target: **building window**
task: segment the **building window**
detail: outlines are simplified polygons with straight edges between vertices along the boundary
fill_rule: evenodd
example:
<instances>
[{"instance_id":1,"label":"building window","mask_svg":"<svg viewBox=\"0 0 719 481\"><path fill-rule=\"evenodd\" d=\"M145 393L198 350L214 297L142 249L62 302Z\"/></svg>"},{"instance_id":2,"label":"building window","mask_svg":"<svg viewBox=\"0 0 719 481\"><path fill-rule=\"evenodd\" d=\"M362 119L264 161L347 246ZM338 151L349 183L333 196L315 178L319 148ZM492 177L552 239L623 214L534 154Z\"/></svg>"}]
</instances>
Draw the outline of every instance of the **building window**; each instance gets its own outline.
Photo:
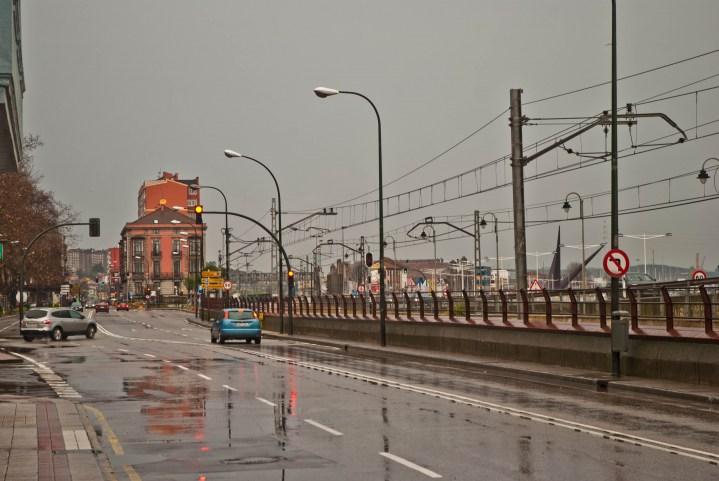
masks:
<instances>
[{"instance_id":1,"label":"building window","mask_svg":"<svg viewBox=\"0 0 719 481\"><path fill-rule=\"evenodd\" d=\"M160 234L160 230L158 229L153 229L153 233L154 235L158 235Z\"/></svg>"},{"instance_id":2,"label":"building window","mask_svg":"<svg viewBox=\"0 0 719 481\"><path fill-rule=\"evenodd\" d=\"M134 239L132 240L133 246L133 255L136 256L140 256L140 257L144 256L144 239Z\"/></svg>"},{"instance_id":3,"label":"building window","mask_svg":"<svg viewBox=\"0 0 719 481\"><path fill-rule=\"evenodd\" d=\"M140 296L144 295L143 288L143 283L141 282L136 282L135 285L135 294Z\"/></svg>"},{"instance_id":4,"label":"building window","mask_svg":"<svg viewBox=\"0 0 719 481\"><path fill-rule=\"evenodd\" d=\"M155 260L154 262L153 260L153 275L154 277L158 277L160 274L160 262L159 260Z\"/></svg>"},{"instance_id":5,"label":"building window","mask_svg":"<svg viewBox=\"0 0 719 481\"><path fill-rule=\"evenodd\" d=\"M187 204L188 207L193 207L197 205L197 200L193 199L188 199Z\"/></svg>"},{"instance_id":6,"label":"building window","mask_svg":"<svg viewBox=\"0 0 719 481\"><path fill-rule=\"evenodd\" d=\"M142 274L144 273L144 263L142 259L136 259L135 258L134 263L133 273Z\"/></svg>"},{"instance_id":7,"label":"building window","mask_svg":"<svg viewBox=\"0 0 719 481\"><path fill-rule=\"evenodd\" d=\"M173 273L176 278L180 276L181 266L180 261L179 259L175 259L173 262Z\"/></svg>"},{"instance_id":8,"label":"building window","mask_svg":"<svg viewBox=\"0 0 719 481\"><path fill-rule=\"evenodd\" d=\"M160 239L153 239L152 242L152 255L155 256L160 256Z\"/></svg>"},{"instance_id":9,"label":"building window","mask_svg":"<svg viewBox=\"0 0 719 481\"><path fill-rule=\"evenodd\" d=\"M174 238L172 247L173 255L180 255L181 253L181 243L179 239L175 239Z\"/></svg>"}]
</instances>

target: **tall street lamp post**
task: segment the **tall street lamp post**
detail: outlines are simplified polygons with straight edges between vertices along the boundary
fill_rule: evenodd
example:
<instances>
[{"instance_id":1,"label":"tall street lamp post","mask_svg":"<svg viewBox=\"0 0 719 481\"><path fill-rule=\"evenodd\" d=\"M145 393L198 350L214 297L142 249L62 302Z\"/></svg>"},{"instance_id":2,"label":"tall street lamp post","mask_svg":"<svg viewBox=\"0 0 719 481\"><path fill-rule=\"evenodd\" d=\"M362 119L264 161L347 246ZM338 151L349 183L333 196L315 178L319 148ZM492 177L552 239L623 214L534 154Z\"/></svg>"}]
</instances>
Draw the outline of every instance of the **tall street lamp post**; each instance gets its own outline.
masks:
<instances>
[{"instance_id":1,"label":"tall street lamp post","mask_svg":"<svg viewBox=\"0 0 719 481\"><path fill-rule=\"evenodd\" d=\"M575 192L571 192L566 195L564 204L562 208L567 214L571 208L569 201L570 196L575 196L578 198L580 207L581 232L582 268L582 288L586 289L587 285L586 280L586 268L585 263L586 259L585 252L585 238L584 215L584 211L583 207L584 203L583 199L580 194Z\"/></svg>"},{"instance_id":2,"label":"tall street lamp post","mask_svg":"<svg viewBox=\"0 0 719 481\"><path fill-rule=\"evenodd\" d=\"M358 96L364 99L370 104L376 115L378 127L378 178L379 230L379 251L380 303L380 346L386 346L386 320L387 314L386 310L385 287L384 250L383 186L382 170L382 153L381 120L378 111L374 103L367 97L361 93L350 91L342 91L325 87L316 87L313 92L319 97L324 98L339 94L345 94Z\"/></svg>"},{"instance_id":3,"label":"tall street lamp post","mask_svg":"<svg viewBox=\"0 0 719 481\"><path fill-rule=\"evenodd\" d=\"M491 215L494 221L495 242L496 246L496 279L495 288L498 290L501 284L500 279L500 255L499 250L498 227L498 220L495 214L491 212L488 212L483 215L479 224L481 228L485 228L487 225L485 218L487 215Z\"/></svg>"},{"instance_id":4,"label":"tall street lamp post","mask_svg":"<svg viewBox=\"0 0 719 481\"><path fill-rule=\"evenodd\" d=\"M278 203L278 232L277 232L280 250L283 250L282 231L282 206L280 189L277 179L271 170L262 162L248 155L238 153L232 150L225 150L224 155L228 158L244 158L252 161L260 165L269 173L272 178L276 188ZM282 326L284 323L284 310L283 287L283 272L282 255L278 255L278 290L280 313L280 320Z\"/></svg>"}]
</instances>

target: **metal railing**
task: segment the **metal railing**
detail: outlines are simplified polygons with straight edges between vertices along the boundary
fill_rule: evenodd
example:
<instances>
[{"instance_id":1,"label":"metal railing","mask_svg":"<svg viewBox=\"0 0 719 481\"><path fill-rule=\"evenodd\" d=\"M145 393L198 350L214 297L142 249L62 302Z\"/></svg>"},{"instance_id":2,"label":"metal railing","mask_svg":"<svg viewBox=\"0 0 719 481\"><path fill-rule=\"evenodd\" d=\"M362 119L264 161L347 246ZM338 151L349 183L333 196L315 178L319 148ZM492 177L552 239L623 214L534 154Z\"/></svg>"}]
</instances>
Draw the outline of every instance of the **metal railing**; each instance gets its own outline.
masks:
<instances>
[{"instance_id":1,"label":"metal railing","mask_svg":"<svg viewBox=\"0 0 719 481\"><path fill-rule=\"evenodd\" d=\"M611 319L609 289L579 289L528 291L501 290L489 292L481 291L476 295L461 291L437 293L433 292L392 292L387 295L387 313L390 320L417 322L445 322L479 324L502 324L508 327L554 327L561 324L578 330L591 326L600 330L607 330ZM632 330L637 333L649 328L659 328L670 334L679 329L699 330L714 337L714 320L719 318L719 278L711 278L703 280L660 283L627 287L621 291L620 309L628 312ZM351 319L379 319L379 299L374 293L356 296L342 295L298 296L293 299L293 311L296 316ZM277 314L279 308L276 296L246 296L231 300L231 305Z\"/></svg>"}]
</instances>

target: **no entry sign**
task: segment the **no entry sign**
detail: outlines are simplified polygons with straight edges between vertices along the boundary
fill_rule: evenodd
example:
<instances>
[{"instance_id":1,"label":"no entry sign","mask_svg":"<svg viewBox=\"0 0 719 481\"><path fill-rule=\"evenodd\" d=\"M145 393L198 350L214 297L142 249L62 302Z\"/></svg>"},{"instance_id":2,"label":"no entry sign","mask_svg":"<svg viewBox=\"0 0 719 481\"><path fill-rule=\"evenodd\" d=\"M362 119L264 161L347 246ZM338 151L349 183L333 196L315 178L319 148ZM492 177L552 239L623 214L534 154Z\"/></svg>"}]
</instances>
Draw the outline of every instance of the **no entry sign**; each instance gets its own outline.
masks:
<instances>
[{"instance_id":1,"label":"no entry sign","mask_svg":"<svg viewBox=\"0 0 719 481\"><path fill-rule=\"evenodd\" d=\"M604 256L603 263L604 271L611 277L621 277L629 270L629 259L627 254L623 251L619 249L612 249Z\"/></svg>"}]
</instances>

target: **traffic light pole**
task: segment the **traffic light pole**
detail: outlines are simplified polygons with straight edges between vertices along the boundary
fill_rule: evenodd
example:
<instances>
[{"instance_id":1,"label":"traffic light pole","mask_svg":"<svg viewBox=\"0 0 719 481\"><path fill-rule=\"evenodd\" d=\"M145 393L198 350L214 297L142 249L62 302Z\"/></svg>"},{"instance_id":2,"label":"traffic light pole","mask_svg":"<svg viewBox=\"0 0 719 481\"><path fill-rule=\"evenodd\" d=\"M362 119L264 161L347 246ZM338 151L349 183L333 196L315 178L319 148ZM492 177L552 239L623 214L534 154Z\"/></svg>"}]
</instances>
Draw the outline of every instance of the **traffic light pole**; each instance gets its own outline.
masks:
<instances>
[{"instance_id":1,"label":"traffic light pole","mask_svg":"<svg viewBox=\"0 0 719 481\"><path fill-rule=\"evenodd\" d=\"M62 223L49 227L37 234L23 250L23 254L21 260L21 266L19 280L19 311L19 320L22 321L24 314L24 293L25 271L25 264L26 258L35 242L37 241L48 232L64 227L86 225L90 226L90 237L99 237L100 233L100 219L92 218L88 223Z\"/></svg>"},{"instance_id":2,"label":"traffic light pole","mask_svg":"<svg viewBox=\"0 0 719 481\"><path fill-rule=\"evenodd\" d=\"M213 214L224 215L226 214L247 220L253 223L265 231L277 245L285 261L289 273L292 270L290 261L288 256L280 241L278 239L268 228L253 218L234 212L212 211L204 211L203 214ZM294 289L289 289L288 296L287 315L288 313L288 326L287 333L291 335L293 334L293 317L292 300L294 293ZM283 317L281 317L280 332L284 334L284 326Z\"/></svg>"}]
</instances>

